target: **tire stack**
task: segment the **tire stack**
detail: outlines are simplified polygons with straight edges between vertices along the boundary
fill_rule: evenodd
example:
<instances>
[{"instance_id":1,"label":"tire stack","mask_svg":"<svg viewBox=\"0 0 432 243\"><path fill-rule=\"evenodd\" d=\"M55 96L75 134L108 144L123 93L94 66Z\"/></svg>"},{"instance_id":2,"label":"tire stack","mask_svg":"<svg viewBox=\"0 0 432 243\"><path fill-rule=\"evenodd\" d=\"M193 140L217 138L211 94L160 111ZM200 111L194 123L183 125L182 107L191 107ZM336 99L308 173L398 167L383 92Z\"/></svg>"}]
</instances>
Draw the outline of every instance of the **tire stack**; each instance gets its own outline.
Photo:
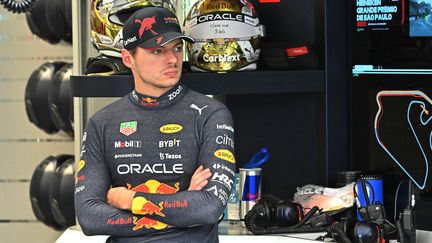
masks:
<instances>
[{"instance_id":1,"label":"tire stack","mask_svg":"<svg viewBox=\"0 0 432 243\"><path fill-rule=\"evenodd\" d=\"M75 170L74 155L58 155L56 156L49 156L42 161L35 169L32 176L30 186L30 198L33 212L37 219L46 225L56 230L62 230L76 224L75 221L74 196L75 182Z\"/></svg>"},{"instance_id":2,"label":"tire stack","mask_svg":"<svg viewBox=\"0 0 432 243\"><path fill-rule=\"evenodd\" d=\"M26 17L27 23L32 33L42 39L52 44L56 44L63 41L72 45L72 0L38 0L30 10L26 12Z\"/></svg>"},{"instance_id":3,"label":"tire stack","mask_svg":"<svg viewBox=\"0 0 432 243\"><path fill-rule=\"evenodd\" d=\"M27 82L25 93L25 103L26 111L29 121L48 134L54 134L61 130L72 137L74 133L73 124L73 98L70 89L70 76L72 72L72 64L63 62L46 62L36 69L33 72Z\"/></svg>"}]
</instances>

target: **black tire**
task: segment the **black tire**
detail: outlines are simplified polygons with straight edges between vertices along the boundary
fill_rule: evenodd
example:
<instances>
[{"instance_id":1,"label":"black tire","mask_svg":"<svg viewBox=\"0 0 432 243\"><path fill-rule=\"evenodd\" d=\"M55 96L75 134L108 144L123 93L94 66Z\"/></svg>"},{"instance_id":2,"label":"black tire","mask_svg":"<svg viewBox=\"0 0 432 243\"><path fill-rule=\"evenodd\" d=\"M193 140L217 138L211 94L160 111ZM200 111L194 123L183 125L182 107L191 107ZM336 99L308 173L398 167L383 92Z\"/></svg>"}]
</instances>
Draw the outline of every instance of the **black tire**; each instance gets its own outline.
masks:
<instances>
[{"instance_id":1,"label":"black tire","mask_svg":"<svg viewBox=\"0 0 432 243\"><path fill-rule=\"evenodd\" d=\"M65 0L45 0L45 15L46 21L50 30L58 37L63 40L69 43L72 43L72 30L66 21L65 10Z\"/></svg>"},{"instance_id":2,"label":"black tire","mask_svg":"<svg viewBox=\"0 0 432 243\"><path fill-rule=\"evenodd\" d=\"M33 72L30 77L27 83L25 93L25 103L26 111L29 121L34 124L39 128L49 134L55 134L59 129L55 125L51 118L49 108L48 101L48 97L53 81L53 77L56 72L67 63L61 62L46 62Z\"/></svg>"},{"instance_id":3,"label":"black tire","mask_svg":"<svg viewBox=\"0 0 432 243\"><path fill-rule=\"evenodd\" d=\"M53 184L56 168L61 164L68 159L72 157L71 155L60 155L58 156L49 156L42 161L36 168L32 176L30 186L30 197L32 209L35 216L38 220L42 222L46 225L56 230L61 230L65 228L56 221L51 211L51 207L49 198L51 187Z\"/></svg>"},{"instance_id":4,"label":"black tire","mask_svg":"<svg viewBox=\"0 0 432 243\"><path fill-rule=\"evenodd\" d=\"M74 132L73 127L73 98L71 94L70 85L70 77L72 73L72 64L65 64L61 69L56 72L54 76L52 86L48 98L50 116L54 124L58 129L63 131L73 137Z\"/></svg>"},{"instance_id":5,"label":"black tire","mask_svg":"<svg viewBox=\"0 0 432 243\"><path fill-rule=\"evenodd\" d=\"M46 0L38 0L32 9L26 13L26 17L28 25L32 33L39 37L40 38L52 44L56 44L60 42L60 37L57 36L49 27L45 17L46 12L45 10L45 6Z\"/></svg>"},{"instance_id":6,"label":"black tire","mask_svg":"<svg viewBox=\"0 0 432 243\"><path fill-rule=\"evenodd\" d=\"M50 203L51 211L56 222L65 228L72 226L76 224L75 217L74 199L75 181L75 164L74 157L68 159L63 163L57 167L54 176L49 199Z\"/></svg>"}]
</instances>

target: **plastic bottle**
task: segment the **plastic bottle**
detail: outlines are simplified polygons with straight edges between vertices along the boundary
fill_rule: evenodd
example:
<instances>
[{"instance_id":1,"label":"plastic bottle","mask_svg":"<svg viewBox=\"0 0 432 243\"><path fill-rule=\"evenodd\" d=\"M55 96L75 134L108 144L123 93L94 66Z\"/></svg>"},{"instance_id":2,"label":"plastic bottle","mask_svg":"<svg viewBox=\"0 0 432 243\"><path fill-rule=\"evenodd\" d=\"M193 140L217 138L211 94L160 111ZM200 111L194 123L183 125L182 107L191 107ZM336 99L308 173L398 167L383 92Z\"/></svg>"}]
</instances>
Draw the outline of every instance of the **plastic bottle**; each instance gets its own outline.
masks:
<instances>
[{"instance_id":1,"label":"plastic bottle","mask_svg":"<svg viewBox=\"0 0 432 243\"><path fill-rule=\"evenodd\" d=\"M229 224L236 224L239 222L240 218L240 211L239 206L240 202L239 191L239 175L237 172L236 174L233 185L234 185L232 190L231 191L227 205L227 216Z\"/></svg>"}]
</instances>

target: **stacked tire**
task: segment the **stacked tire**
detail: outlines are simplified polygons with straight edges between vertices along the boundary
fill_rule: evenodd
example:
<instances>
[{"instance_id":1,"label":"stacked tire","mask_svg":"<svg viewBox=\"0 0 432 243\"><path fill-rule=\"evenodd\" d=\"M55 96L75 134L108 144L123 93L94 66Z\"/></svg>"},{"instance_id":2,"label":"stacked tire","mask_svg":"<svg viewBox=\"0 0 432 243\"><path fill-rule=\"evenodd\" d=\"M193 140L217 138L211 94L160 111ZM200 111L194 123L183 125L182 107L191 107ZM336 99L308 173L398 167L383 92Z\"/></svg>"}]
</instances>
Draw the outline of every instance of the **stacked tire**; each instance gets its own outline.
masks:
<instances>
[{"instance_id":1,"label":"stacked tire","mask_svg":"<svg viewBox=\"0 0 432 243\"><path fill-rule=\"evenodd\" d=\"M64 62L46 62L36 69L33 72L27 82L25 93L25 103L26 111L29 121L48 134L54 134L61 130L72 137L74 133L73 124L73 99L70 88L70 78L72 71L72 65Z\"/></svg>"},{"instance_id":2,"label":"stacked tire","mask_svg":"<svg viewBox=\"0 0 432 243\"><path fill-rule=\"evenodd\" d=\"M76 224L75 221L74 196L75 180L75 170L74 155L58 155L56 156L49 156L42 161L36 168L32 176L30 187L30 198L33 211L35 217L46 225L57 230L62 230Z\"/></svg>"}]
</instances>

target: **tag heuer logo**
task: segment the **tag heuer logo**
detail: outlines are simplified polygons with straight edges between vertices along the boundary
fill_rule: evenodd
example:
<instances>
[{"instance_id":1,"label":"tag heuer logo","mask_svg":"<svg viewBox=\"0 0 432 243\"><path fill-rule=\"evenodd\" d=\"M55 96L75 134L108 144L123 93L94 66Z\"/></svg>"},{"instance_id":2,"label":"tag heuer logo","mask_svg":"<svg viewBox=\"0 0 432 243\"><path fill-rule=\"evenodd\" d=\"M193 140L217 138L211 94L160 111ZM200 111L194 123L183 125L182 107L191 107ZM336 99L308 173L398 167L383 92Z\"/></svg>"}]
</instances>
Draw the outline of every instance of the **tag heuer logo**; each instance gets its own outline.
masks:
<instances>
[{"instance_id":1,"label":"tag heuer logo","mask_svg":"<svg viewBox=\"0 0 432 243\"><path fill-rule=\"evenodd\" d=\"M124 134L124 135L128 136L136 132L137 128L137 121L131 121L127 122L124 122L120 124L120 133Z\"/></svg>"}]
</instances>

